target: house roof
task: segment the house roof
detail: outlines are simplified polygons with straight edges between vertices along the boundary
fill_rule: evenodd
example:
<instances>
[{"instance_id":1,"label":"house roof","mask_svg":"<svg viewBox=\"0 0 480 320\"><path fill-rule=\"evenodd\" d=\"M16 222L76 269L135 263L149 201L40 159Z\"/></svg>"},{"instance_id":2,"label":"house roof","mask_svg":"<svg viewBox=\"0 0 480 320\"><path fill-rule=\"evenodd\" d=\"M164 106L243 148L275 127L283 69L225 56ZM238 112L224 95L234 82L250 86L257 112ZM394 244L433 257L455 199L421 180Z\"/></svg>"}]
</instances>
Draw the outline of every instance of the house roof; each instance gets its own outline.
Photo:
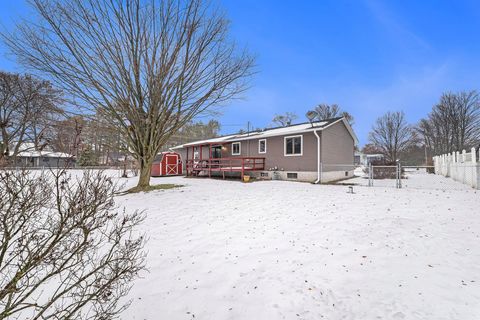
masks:
<instances>
[{"instance_id":1,"label":"house roof","mask_svg":"<svg viewBox=\"0 0 480 320\"><path fill-rule=\"evenodd\" d=\"M33 151L20 151L17 155L17 157L27 157L34 158L38 157L59 158L72 158L73 156L69 154L60 152L46 151L37 151L31 150ZM10 155L13 155L13 152L10 152Z\"/></svg>"},{"instance_id":2,"label":"house roof","mask_svg":"<svg viewBox=\"0 0 480 320\"><path fill-rule=\"evenodd\" d=\"M41 151L36 149L35 143L30 142L22 142L19 146L18 152L16 156L19 157L28 157L33 158L37 157L60 158L73 158L73 155L66 153L53 151L49 146L45 146ZM13 156L14 152L10 150L9 156Z\"/></svg>"},{"instance_id":3,"label":"house roof","mask_svg":"<svg viewBox=\"0 0 480 320\"><path fill-rule=\"evenodd\" d=\"M173 150L191 146L204 145L219 143L220 144L230 142L264 138L269 137L308 132L319 131L323 130L339 122L343 121L345 125L355 142L355 144L358 144L358 139L350 125L343 117L339 117L310 123L310 122L303 123L281 127L271 128L249 132L244 134L237 134L227 135L205 140L196 141L173 147Z\"/></svg>"}]
</instances>

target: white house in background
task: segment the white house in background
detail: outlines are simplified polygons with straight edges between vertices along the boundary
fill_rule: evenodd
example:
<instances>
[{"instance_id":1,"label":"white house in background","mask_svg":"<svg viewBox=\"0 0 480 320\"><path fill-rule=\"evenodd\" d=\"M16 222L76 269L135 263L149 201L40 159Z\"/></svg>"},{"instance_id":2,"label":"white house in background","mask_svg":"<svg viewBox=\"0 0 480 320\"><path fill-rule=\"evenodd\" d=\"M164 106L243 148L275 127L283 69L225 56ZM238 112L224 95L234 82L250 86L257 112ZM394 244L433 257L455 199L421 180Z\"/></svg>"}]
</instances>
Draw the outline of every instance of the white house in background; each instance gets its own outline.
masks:
<instances>
[{"instance_id":1,"label":"white house in background","mask_svg":"<svg viewBox=\"0 0 480 320\"><path fill-rule=\"evenodd\" d=\"M39 168L46 167L64 167L73 165L75 162L74 156L70 154L61 152L56 152L49 150L43 150L39 151L35 149L34 145L31 143L24 143L20 148L20 150L12 161L12 165L16 167L35 167ZM9 157L13 157L13 153L11 150Z\"/></svg>"},{"instance_id":2,"label":"white house in background","mask_svg":"<svg viewBox=\"0 0 480 320\"><path fill-rule=\"evenodd\" d=\"M380 161L384 160L384 155L382 154L365 154L361 152L355 152L355 164L359 165L368 166L370 162L371 163L375 161Z\"/></svg>"}]
</instances>

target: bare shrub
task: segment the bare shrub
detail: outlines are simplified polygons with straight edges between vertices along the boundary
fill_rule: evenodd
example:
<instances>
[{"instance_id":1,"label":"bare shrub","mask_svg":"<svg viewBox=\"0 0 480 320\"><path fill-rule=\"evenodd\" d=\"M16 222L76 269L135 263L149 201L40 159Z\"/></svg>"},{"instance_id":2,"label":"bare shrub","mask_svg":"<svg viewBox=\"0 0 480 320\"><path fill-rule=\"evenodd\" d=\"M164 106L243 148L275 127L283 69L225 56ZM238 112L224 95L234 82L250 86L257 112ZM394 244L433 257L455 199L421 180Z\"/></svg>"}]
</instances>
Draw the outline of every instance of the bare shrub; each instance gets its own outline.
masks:
<instances>
[{"instance_id":1,"label":"bare shrub","mask_svg":"<svg viewBox=\"0 0 480 320\"><path fill-rule=\"evenodd\" d=\"M387 162L383 160L378 160L374 161L371 161L373 174L373 179L396 179L397 173L397 167L395 162ZM404 178L404 170L402 167L401 171L402 175L402 178ZM367 166L366 171L368 174L369 168Z\"/></svg>"},{"instance_id":2,"label":"bare shrub","mask_svg":"<svg viewBox=\"0 0 480 320\"><path fill-rule=\"evenodd\" d=\"M24 171L0 171L0 318L42 319L113 319L129 305L118 301L129 292L132 281L144 267L144 236L134 236L134 228L142 222L144 215L138 212L128 214L116 209L113 198L118 186L107 176L99 172L86 171L81 177L73 177L64 170L42 174Z\"/></svg>"}]
</instances>

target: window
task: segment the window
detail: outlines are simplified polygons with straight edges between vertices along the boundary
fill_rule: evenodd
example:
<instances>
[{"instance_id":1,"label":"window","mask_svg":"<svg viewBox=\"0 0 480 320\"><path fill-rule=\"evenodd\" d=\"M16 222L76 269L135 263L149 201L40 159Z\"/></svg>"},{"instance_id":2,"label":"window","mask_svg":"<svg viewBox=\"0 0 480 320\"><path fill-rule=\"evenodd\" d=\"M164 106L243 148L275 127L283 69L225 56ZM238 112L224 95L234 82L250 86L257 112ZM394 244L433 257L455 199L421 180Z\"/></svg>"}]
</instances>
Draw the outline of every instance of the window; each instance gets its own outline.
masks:
<instances>
[{"instance_id":1,"label":"window","mask_svg":"<svg viewBox=\"0 0 480 320\"><path fill-rule=\"evenodd\" d=\"M232 155L240 155L241 153L241 143L239 142L234 142L236 143L232 143Z\"/></svg>"},{"instance_id":2,"label":"window","mask_svg":"<svg viewBox=\"0 0 480 320\"><path fill-rule=\"evenodd\" d=\"M258 153L266 153L267 144L266 143L266 139L262 139L258 141L259 145L258 146Z\"/></svg>"},{"instance_id":3,"label":"window","mask_svg":"<svg viewBox=\"0 0 480 320\"><path fill-rule=\"evenodd\" d=\"M293 136L285 137L284 140L284 155L287 156L301 156L303 153L303 136L299 135L300 136Z\"/></svg>"},{"instance_id":4,"label":"window","mask_svg":"<svg viewBox=\"0 0 480 320\"><path fill-rule=\"evenodd\" d=\"M287 173L287 179L296 179L298 178L298 174L296 173Z\"/></svg>"}]
</instances>

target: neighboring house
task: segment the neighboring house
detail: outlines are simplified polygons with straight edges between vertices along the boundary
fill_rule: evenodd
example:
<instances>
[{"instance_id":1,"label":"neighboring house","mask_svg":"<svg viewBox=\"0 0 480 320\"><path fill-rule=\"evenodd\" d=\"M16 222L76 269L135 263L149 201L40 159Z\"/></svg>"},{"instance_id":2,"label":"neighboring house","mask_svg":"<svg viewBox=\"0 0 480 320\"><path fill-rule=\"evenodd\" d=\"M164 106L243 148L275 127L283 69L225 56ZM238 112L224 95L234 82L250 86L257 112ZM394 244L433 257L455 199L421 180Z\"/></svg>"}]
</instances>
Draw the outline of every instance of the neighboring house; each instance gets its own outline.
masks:
<instances>
[{"instance_id":1,"label":"neighboring house","mask_svg":"<svg viewBox=\"0 0 480 320\"><path fill-rule=\"evenodd\" d=\"M71 154L60 152L56 152L49 150L36 151L33 143L26 142L20 146L20 150L14 158L13 156L13 152L10 152L10 157L12 161L11 165L17 167L27 167L31 168L34 167L36 168L49 167L53 168L58 167L62 167L71 166L75 164L74 158Z\"/></svg>"},{"instance_id":2,"label":"neighboring house","mask_svg":"<svg viewBox=\"0 0 480 320\"><path fill-rule=\"evenodd\" d=\"M244 134L229 135L207 140L193 142L171 148L182 155L184 172L188 175L205 176L242 176L247 175L269 179L278 179L320 182L325 182L342 179L353 176L354 162L354 146L359 142L348 122L343 118L335 118L310 123L306 123L256 131Z\"/></svg>"},{"instance_id":3,"label":"neighboring house","mask_svg":"<svg viewBox=\"0 0 480 320\"><path fill-rule=\"evenodd\" d=\"M38 168L47 167L69 167L73 166L75 162L72 155L64 153L59 152L43 151L23 151L17 154L15 161L12 165L18 167L34 167Z\"/></svg>"},{"instance_id":4,"label":"neighboring house","mask_svg":"<svg viewBox=\"0 0 480 320\"><path fill-rule=\"evenodd\" d=\"M360 152L356 152L355 155L355 164L366 166L373 162L380 162L384 161L384 155L382 154L365 154Z\"/></svg>"}]
</instances>

